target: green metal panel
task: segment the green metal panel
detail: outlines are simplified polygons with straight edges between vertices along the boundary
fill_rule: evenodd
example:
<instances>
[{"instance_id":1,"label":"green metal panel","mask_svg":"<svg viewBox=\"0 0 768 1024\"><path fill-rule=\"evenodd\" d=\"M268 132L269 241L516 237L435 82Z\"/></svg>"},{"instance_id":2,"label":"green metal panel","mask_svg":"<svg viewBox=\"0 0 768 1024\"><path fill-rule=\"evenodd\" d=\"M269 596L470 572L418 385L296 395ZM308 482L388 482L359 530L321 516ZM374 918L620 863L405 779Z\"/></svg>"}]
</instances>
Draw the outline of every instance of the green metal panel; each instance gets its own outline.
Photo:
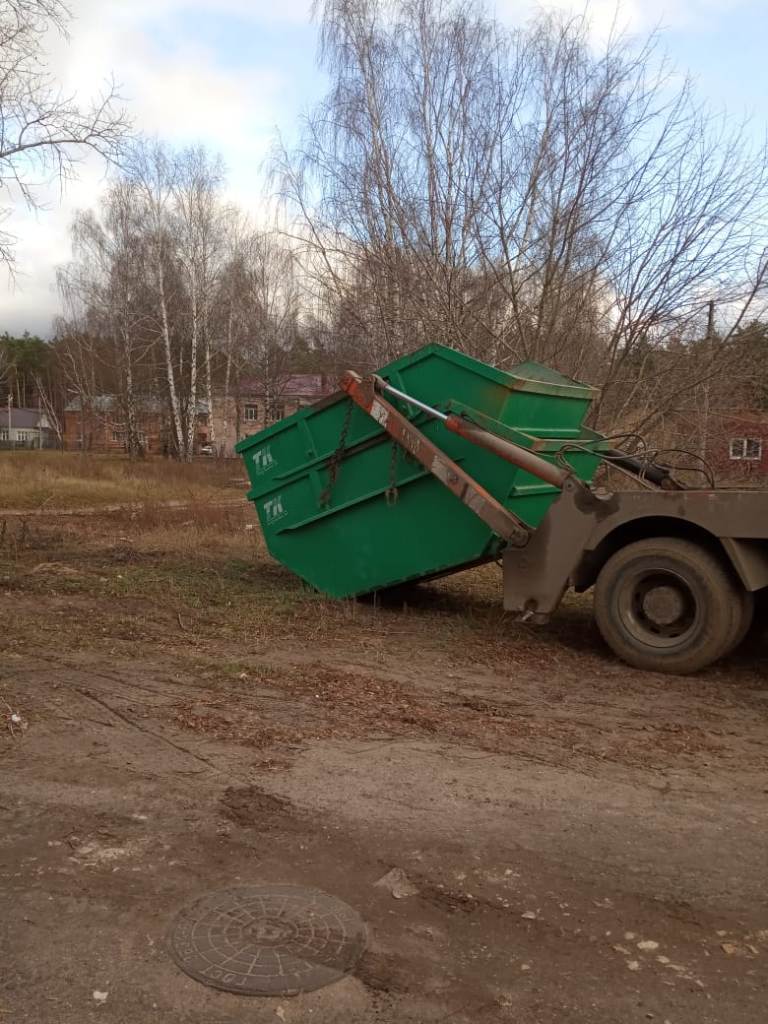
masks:
<instances>
[{"instance_id":1,"label":"green metal panel","mask_svg":"<svg viewBox=\"0 0 768 1024\"><path fill-rule=\"evenodd\" d=\"M255 504L269 551L276 559L318 589L338 598L359 595L415 579L449 573L498 555L504 543L433 476L405 454L366 413L341 392L283 420L237 444L250 478L249 497ZM441 410L465 412L483 426L554 459L564 444L577 442L587 448L562 455L582 480L590 481L600 458L590 450L605 443L582 425L595 391L533 362L504 372L442 345L429 345L384 367L379 374L401 390ZM444 428L441 423L394 402L423 432L508 508L533 527L540 522L558 491ZM329 500L325 501L329 478L328 461L338 448L344 425L348 424L345 452ZM392 482L397 486L397 501L387 494Z\"/></svg>"}]
</instances>

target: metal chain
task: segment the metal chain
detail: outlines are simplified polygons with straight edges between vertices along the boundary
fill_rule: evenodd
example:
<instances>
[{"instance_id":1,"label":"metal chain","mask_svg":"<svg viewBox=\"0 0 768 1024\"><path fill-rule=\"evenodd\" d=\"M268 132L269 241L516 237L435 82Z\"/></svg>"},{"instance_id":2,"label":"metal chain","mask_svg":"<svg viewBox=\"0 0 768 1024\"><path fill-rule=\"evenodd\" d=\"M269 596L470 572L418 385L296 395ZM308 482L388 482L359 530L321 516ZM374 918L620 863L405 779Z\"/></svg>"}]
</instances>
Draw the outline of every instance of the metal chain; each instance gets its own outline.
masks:
<instances>
[{"instance_id":1,"label":"metal chain","mask_svg":"<svg viewBox=\"0 0 768 1024\"><path fill-rule=\"evenodd\" d=\"M353 401L349 399L340 435L339 444L329 460L328 465L329 476L327 485L320 497L320 504L323 508L330 503L332 492L336 482L340 465L343 460L354 405Z\"/></svg>"},{"instance_id":2,"label":"metal chain","mask_svg":"<svg viewBox=\"0 0 768 1024\"><path fill-rule=\"evenodd\" d=\"M395 440L392 441L389 472L389 485L386 490L385 495L387 504L391 506L397 502L399 497L399 491L396 484L397 474L397 467L399 446Z\"/></svg>"}]
</instances>

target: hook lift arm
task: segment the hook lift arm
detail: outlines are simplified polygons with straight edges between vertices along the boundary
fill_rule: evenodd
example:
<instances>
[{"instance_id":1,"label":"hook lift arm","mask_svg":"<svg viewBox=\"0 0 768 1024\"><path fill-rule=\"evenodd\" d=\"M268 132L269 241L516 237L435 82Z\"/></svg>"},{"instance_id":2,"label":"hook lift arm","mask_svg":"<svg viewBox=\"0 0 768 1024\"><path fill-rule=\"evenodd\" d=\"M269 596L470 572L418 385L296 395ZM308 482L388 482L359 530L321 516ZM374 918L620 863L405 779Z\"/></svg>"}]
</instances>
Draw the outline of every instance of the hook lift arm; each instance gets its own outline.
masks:
<instances>
[{"instance_id":1,"label":"hook lift arm","mask_svg":"<svg viewBox=\"0 0 768 1024\"><path fill-rule=\"evenodd\" d=\"M405 416L382 396L387 393L441 421L448 430L493 453L544 481L560 489L573 478L569 472L548 462L526 449L507 441L456 415L443 413L395 388L376 375L364 378L350 370L341 379L341 388L411 455L436 477L495 532L514 547L524 547L528 542L532 532L527 525L499 502L480 484L430 440Z\"/></svg>"}]
</instances>

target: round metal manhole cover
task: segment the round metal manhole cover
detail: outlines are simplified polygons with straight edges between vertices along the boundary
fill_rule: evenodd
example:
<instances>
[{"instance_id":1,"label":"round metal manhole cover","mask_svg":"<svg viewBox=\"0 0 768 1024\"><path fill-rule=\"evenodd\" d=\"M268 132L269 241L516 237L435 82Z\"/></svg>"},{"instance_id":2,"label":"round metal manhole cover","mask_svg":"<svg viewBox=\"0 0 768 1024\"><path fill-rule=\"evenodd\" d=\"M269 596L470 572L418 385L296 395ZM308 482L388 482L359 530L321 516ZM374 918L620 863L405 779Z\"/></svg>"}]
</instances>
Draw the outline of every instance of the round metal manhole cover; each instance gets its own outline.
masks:
<instances>
[{"instance_id":1,"label":"round metal manhole cover","mask_svg":"<svg viewBox=\"0 0 768 1024\"><path fill-rule=\"evenodd\" d=\"M171 931L170 944L172 955L183 971L204 984L227 991L250 995L277 996L312 991L338 980L353 969L364 950L366 941L365 925L357 912L340 900L316 890L288 885L237 886L205 894L180 911Z\"/></svg>"}]
</instances>

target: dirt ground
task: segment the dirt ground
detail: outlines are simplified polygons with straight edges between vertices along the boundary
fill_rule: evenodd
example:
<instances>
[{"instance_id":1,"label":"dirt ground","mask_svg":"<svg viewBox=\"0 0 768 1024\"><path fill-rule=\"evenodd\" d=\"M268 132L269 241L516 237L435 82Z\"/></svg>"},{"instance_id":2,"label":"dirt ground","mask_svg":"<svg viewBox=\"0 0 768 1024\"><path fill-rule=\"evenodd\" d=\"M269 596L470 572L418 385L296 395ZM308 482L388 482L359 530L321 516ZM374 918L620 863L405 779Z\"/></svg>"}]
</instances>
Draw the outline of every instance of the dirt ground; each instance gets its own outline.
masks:
<instances>
[{"instance_id":1,"label":"dirt ground","mask_svg":"<svg viewBox=\"0 0 768 1024\"><path fill-rule=\"evenodd\" d=\"M251 1022L517 1024L760 1024L768 1015L768 829L768 641L759 635L731 661L694 679L639 673L613 660L594 632L586 599L568 603L555 624L538 630L514 624L500 611L498 569L494 566L414 591L384 604L332 603L311 594L263 553L248 511L198 510L189 519L184 513L116 515L63 524L36 517L0 524L0 772L0 878L2 887L0 1021L10 1024L243 1024ZM354 976L316 993L278 1000L240 997L205 987L180 973L166 950L173 915L193 896L235 883L287 882L314 886L348 901L367 921L370 945ZM402 869L419 892L400 900L374 884L394 866Z\"/></svg>"}]
</instances>

